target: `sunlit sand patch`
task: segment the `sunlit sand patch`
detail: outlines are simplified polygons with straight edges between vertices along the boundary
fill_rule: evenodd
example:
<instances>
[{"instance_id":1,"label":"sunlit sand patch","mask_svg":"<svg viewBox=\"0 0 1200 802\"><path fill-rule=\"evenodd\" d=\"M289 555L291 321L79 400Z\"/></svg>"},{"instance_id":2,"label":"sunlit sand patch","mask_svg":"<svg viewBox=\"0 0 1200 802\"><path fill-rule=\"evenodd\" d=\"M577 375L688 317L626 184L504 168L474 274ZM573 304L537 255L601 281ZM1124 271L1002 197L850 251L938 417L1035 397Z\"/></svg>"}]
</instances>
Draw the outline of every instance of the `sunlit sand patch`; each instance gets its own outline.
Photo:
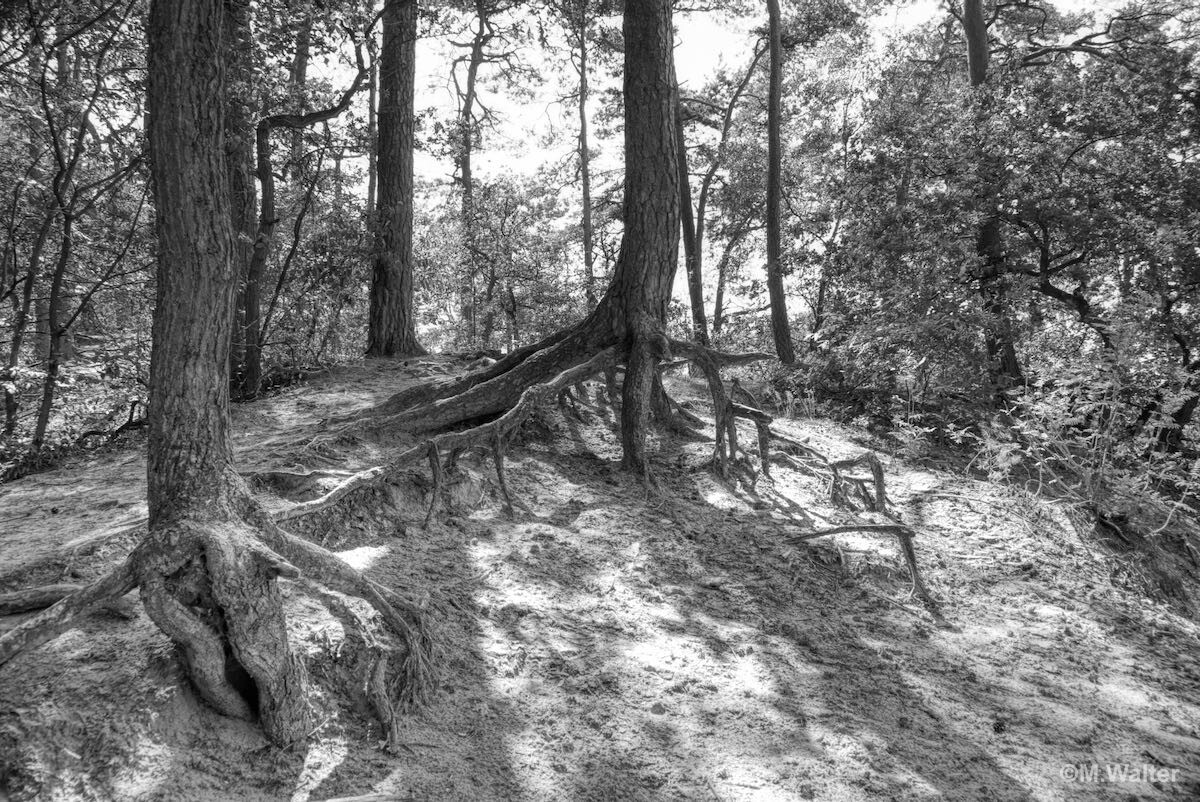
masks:
<instances>
[{"instance_id":1,"label":"sunlit sand patch","mask_svg":"<svg viewBox=\"0 0 1200 802\"><path fill-rule=\"evenodd\" d=\"M364 571L370 568L379 560L390 552L390 548L386 546L364 546L336 553L340 558L357 570Z\"/></svg>"},{"instance_id":2,"label":"sunlit sand patch","mask_svg":"<svg viewBox=\"0 0 1200 802\"><path fill-rule=\"evenodd\" d=\"M337 768L345 759L350 749L345 738L337 737L322 740L311 743L306 753L304 764L290 799L291 802L308 802L312 794Z\"/></svg>"}]
</instances>

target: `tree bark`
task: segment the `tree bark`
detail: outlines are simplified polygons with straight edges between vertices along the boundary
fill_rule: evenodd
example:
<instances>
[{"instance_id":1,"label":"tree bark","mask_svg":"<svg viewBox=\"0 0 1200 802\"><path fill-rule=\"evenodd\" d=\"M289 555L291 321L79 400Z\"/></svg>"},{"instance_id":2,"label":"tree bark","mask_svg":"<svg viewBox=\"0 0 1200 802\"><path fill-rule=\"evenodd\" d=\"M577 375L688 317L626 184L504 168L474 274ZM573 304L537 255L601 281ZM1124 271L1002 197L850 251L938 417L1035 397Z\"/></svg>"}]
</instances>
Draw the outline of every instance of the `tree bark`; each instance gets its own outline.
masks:
<instances>
[{"instance_id":1,"label":"tree bark","mask_svg":"<svg viewBox=\"0 0 1200 802\"><path fill-rule=\"evenodd\" d=\"M679 88L676 80L674 89L675 134L677 141L677 155L679 176L682 240L685 257L685 267L689 293L694 341L705 346L709 345L708 326L704 304L699 248L699 239L696 216L693 211L687 158L685 134L682 120Z\"/></svg>"},{"instance_id":2,"label":"tree bark","mask_svg":"<svg viewBox=\"0 0 1200 802\"><path fill-rule=\"evenodd\" d=\"M976 251L982 263L978 278L981 302L986 318L984 336L991 383L999 401L1003 404L1004 390L1024 384L1024 375L1016 352L1006 292L1006 259L996 201L1001 166L983 143L984 150L978 154L984 184L981 188L980 206L984 217L979 226L976 238ZM962 22L967 45L969 83L976 91L987 82L989 51L982 0L964 0ZM983 93L976 92L976 127L981 136L988 108Z\"/></svg>"},{"instance_id":3,"label":"tree bark","mask_svg":"<svg viewBox=\"0 0 1200 802\"><path fill-rule=\"evenodd\" d=\"M767 0L769 20L769 42L768 145L766 216L767 238L767 280L771 309L772 332L778 357L783 364L793 364L795 359L786 304L786 296L783 282L781 252L782 146L781 140L782 62L781 18L778 0Z\"/></svg>"},{"instance_id":4,"label":"tree bark","mask_svg":"<svg viewBox=\"0 0 1200 802\"><path fill-rule=\"evenodd\" d=\"M415 63L417 28L417 0L385 0L383 19L383 44L380 71L380 105L378 119L378 201L375 251L371 286L367 356L425 353L416 340L413 301L413 175Z\"/></svg>"},{"instance_id":5,"label":"tree bark","mask_svg":"<svg viewBox=\"0 0 1200 802\"><path fill-rule=\"evenodd\" d=\"M159 248L159 261L150 380L148 475L150 533L137 574L147 612L180 648L187 671L202 696L221 713L249 718L257 713L269 737L281 744L302 740L308 729L303 668L288 646L275 575L246 543L234 508L245 487L234 471L228 427L228 362L236 285L228 171L224 156L225 111L221 0L153 0L148 21L148 124Z\"/></svg>"},{"instance_id":6,"label":"tree bark","mask_svg":"<svg viewBox=\"0 0 1200 802\"><path fill-rule=\"evenodd\" d=\"M628 352L621 408L623 465L630 470L646 471L645 440L653 378L658 361L665 349L665 320L677 262L680 227L680 180L674 97L673 32L670 0L632 0L626 3L623 25L625 45L625 165L624 240L611 287L597 311L611 308L612 321L621 326Z\"/></svg>"}]
</instances>

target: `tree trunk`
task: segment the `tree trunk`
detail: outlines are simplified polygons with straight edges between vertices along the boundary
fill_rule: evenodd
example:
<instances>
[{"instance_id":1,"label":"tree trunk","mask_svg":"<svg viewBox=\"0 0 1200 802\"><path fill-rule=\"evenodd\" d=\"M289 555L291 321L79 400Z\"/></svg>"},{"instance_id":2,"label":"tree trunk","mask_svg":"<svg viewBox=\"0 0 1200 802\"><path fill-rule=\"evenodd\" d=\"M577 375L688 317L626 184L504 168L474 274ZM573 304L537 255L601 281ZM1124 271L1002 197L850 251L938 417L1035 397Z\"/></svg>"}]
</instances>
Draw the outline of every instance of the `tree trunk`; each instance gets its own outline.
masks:
<instances>
[{"instance_id":1,"label":"tree trunk","mask_svg":"<svg viewBox=\"0 0 1200 802\"><path fill-rule=\"evenodd\" d=\"M378 94L378 46L373 32L366 44L370 60L369 88L367 129L368 183L366 203L366 219L373 232L377 224L376 215L377 182L378 176L378 141L377 116Z\"/></svg>"},{"instance_id":2,"label":"tree trunk","mask_svg":"<svg viewBox=\"0 0 1200 802\"><path fill-rule=\"evenodd\" d=\"M782 146L781 139L782 63L781 20L778 0L767 0L769 19L769 57L770 67L768 101L768 154L766 216L767 238L767 280L771 310L772 331L778 358L785 364L793 364L795 359L786 304L786 296L783 282L781 252Z\"/></svg>"},{"instance_id":3,"label":"tree trunk","mask_svg":"<svg viewBox=\"0 0 1200 802\"><path fill-rule=\"evenodd\" d=\"M748 86L766 49L759 44L741 80L735 88L723 112L720 136L715 156L701 181L696 208L695 235L695 262L697 275L703 277L704 263L704 246L707 227L706 220L707 203L718 172L725 163L728 140L738 102ZM717 285L711 334L716 335L720 327L719 319L722 315L726 273L732 245L741 239L742 233L732 237L718 264Z\"/></svg>"},{"instance_id":4,"label":"tree trunk","mask_svg":"<svg viewBox=\"0 0 1200 802\"><path fill-rule=\"evenodd\" d=\"M578 34L579 40L579 61L577 67L579 78L578 109L579 122L578 153L579 151L582 203L581 218L584 258L584 286L586 303L589 312L595 308L597 301L594 244L594 230L592 214L591 175L588 128L587 103L589 94L588 77L588 23L587 0L578 0L579 10Z\"/></svg>"},{"instance_id":5,"label":"tree trunk","mask_svg":"<svg viewBox=\"0 0 1200 802\"><path fill-rule=\"evenodd\" d=\"M380 82L379 134L378 141L379 199L374 262L371 288L367 356L390 356L425 352L416 341L413 301L413 177L415 58L417 30L417 0L385 0L383 20L383 42Z\"/></svg>"},{"instance_id":6,"label":"tree trunk","mask_svg":"<svg viewBox=\"0 0 1200 802\"><path fill-rule=\"evenodd\" d=\"M646 471L645 439L651 392L657 363L664 350L666 313L677 263L680 228L680 182L674 99L673 36L670 0L627 1L623 21L625 49L625 164L624 241L611 287L599 310L612 305L611 315L622 327L628 350L621 408L623 465L634 471Z\"/></svg>"},{"instance_id":7,"label":"tree trunk","mask_svg":"<svg viewBox=\"0 0 1200 802\"><path fill-rule=\"evenodd\" d=\"M227 49L228 81L225 141L225 151L231 196L230 217L235 239L234 257L239 283L231 350L232 392L235 398L253 398L257 394L261 380L261 359L254 328L258 316L261 278L251 274L255 242L257 202L254 174L254 110L252 102L253 84L250 77L253 66L249 0L224 0L225 45Z\"/></svg>"},{"instance_id":8,"label":"tree trunk","mask_svg":"<svg viewBox=\"0 0 1200 802\"><path fill-rule=\"evenodd\" d=\"M1016 351L1006 295L1006 260L996 202L1001 164L985 150L977 155L983 180L979 204L984 217L979 226L976 239L976 252L983 263L978 276L981 304L986 317L984 336L991 383L999 401L1003 402L1003 393L1006 389L1024 384L1024 377ZM982 0L964 0L962 22L967 45L969 83L975 90L987 83L989 50ZM982 131L988 110L983 93L976 93L976 129Z\"/></svg>"},{"instance_id":9,"label":"tree trunk","mask_svg":"<svg viewBox=\"0 0 1200 802\"><path fill-rule=\"evenodd\" d=\"M46 372L43 383L43 391L30 449L32 454L37 454L43 445L48 427L63 353L64 328L61 324L62 285L72 254L74 239L74 216L70 211L62 209L62 233L58 257L52 277L46 311Z\"/></svg>"},{"instance_id":10,"label":"tree trunk","mask_svg":"<svg viewBox=\"0 0 1200 802\"><path fill-rule=\"evenodd\" d=\"M224 155L225 111L221 0L153 0L148 21L148 129L157 220L159 259L150 384L148 470L150 532L138 578L147 612L180 648L187 671L202 696L222 713L251 719L257 712L269 737L280 744L298 742L309 732L303 668L288 647L279 592L274 575L247 545L233 507L244 488L233 469L228 427L228 360L236 283L228 175Z\"/></svg>"},{"instance_id":11,"label":"tree trunk","mask_svg":"<svg viewBox=\"0 0 1200 802\"><path fill-rule=\"evenodd\" d=\"M294 11L301 15L301 22L296 34L295 53L289 72L289 86L293 107L299 109L299 113L304 114L308 111L307 92L307 74L310 57L310 47L312 35L312 4L307 0L303 0ZM292 178L299 178L304 144L304 129L292 129L289 163L289 172Z\"/></svg>"},{"instance_id":12,"label":"tree trunk","mask_svg":"<svg viewBox=\"0 0 1200 802\"><path fill-rule=\"evenodd\" d=\"M676 80L674 89L675 134L677 141L677 154L679 177L682 239L685 256L685 267L690 299L693 335L695 342L705 346L709 345L708 328L703 297L703 287L699 254L699 244L696 218L693 212L684 129L682 118L678 84Z\"/></svg>"},{"instance_id":13,"label":"tree trunk","mask_svg":"<svg viewBox=\"0 0 1200 802\"><path fill-rule=\"evenodd\" d=\"M40 275L41 264L46 244L56 216L57 205L50 199L46 204L43 220L33 243L19 303L15 300L13 331L9 351L9 357L4 374L5 382L5 436L11 436L15 433L19 408L19 397L9 386L10 382L15 385L18 369L21 363L21 352L33 303L35 286Z\"/></svg>"},{"instance_id":14,"label":"tree trunk","mask_svg":"<svg viewBox=\"0 0 1200 802\"><path fill-rule=\"evenodd\" d=\"M465 264L462 269L460 292L461 327L465 338L463 345L469 348L475 344L476 338L475 280L478 269L476 249L476 229L472 159L476 128L475 111L478 72L484 61L485 49L493 37L488 6L481 0L475 3L478 26L472 40L468 57L465 85L460 92L461 102L456 159L462 191L461 198L461 222Z\"/></svg>"}]
</instances>

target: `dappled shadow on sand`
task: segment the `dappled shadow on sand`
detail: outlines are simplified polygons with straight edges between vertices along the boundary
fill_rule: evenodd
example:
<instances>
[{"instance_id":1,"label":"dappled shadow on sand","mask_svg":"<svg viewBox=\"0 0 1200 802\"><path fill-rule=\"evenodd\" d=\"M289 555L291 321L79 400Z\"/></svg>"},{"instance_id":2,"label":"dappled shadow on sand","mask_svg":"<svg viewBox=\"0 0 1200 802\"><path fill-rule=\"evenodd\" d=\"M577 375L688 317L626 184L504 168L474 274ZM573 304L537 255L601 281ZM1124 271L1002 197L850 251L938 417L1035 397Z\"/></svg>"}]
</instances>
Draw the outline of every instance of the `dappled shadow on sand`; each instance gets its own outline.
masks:
<instances>
[{"instance_id":1,"label":"dappled shadow on sand","mask_svg":"<svg viewBox=\"0 0 1200 802\"><path fill-rule=\"evenodd\" d=\"M1080 785L1063 780L1062 767L1091 762L1187 766L1196 753L1200 664L1186 655L1196 631L1110 590L1104 569L1072 552L1041 517L1024 530L1001 516L975 517L957 501L911 503L925 489L962 494L955 477L891 465L888 490L918 533L918 557L949 621L940 622L906 598L908 579L894 542L852 533L791 548L786 533L846 522L818 480L781 468L751 489L718 480L705 468L712 442L670 439L657 442L654 487L619 470L611 416L601 405L586 422L549 413L509 455L509 482L519 509L512 519L501 512L489 460L464 459L429 530L422 529L429 482L402 482L359 495L301 532L402 593L428 597L441 651L439 683L426 707L408 719L395 755L380 749L381 730L352 698L332 693L340 639L337 621L299 590L288 593L293 635L316 677L317 726L305 750L289 753L268 748L255 727L218 718L182 690L169 645L141 614L131 622L94 615L81 630L12 663L0 675L0 718L62 794L128 799L324 799L375 794L381 799L771 799L1066 799L1189 798L1195 777L1164 785ZM844 436L812 427L820 446L848 448ZM346 464L364 459L344 443ZM295 434L278 431L281 453Z\"/></svg>"},{"instance_id":2,"label":"dappled shadow on sand","mask_svg":"<svg viewBox=\"0 0 1200 802\"><path fill-rule=\"evenodd\" d=\"M492 586L512 600L494 617L499 639L522 647L537 696L528 703L540 711L510 745L517 773L533 796L593 799L726 797L805 798L832 792L866 795L940 793L952 798L1028 799L1030 792L991 757L987 749L934 716L897 663L871 638L894 625L888 613L853 591L854 580L781 561L761 515L740 515L696 499L721 490L719 484L687 473L658 473L667 495L640 502L637 480L616 478L612 495L629 499L624 505L586 503L587 473L608 474L591 459L539 453L538 462L575 500L573 517L528 515L516 526L534 540L505 564L506 579ZM902 632L915 658L937 651L906 621ZM521 687L516 677L502 685Z\"/></svg>"}]
</instances>

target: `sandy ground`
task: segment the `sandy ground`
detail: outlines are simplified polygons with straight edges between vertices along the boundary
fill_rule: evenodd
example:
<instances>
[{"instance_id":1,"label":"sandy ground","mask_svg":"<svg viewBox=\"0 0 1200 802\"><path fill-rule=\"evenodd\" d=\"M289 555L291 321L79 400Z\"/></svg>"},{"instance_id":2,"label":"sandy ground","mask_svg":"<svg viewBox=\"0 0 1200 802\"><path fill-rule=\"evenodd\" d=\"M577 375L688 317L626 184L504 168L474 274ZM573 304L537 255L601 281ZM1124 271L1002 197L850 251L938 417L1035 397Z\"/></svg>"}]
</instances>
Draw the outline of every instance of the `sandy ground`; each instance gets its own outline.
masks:
<instances>
[{"instance_id":1,"label":"sandy ground","mask_svg":"<svg viewBox=\"0 0 1200 802\"><path fill-rule=\"evenodd\" d=\"M893 540L853 532L789 547L786 534L845 522L850 512L832 508L820 480L779 467L753 491L719 480L704 467L710 440L661 442L655 492L620 471L610 417L601 408L584 421L549 413L509 459L509 481L522 509L511 519L499 509L490 461L468 458L437 521L423 531L421 497L398 490L307 533L402 593L429 597L442 652L439 685L429 705L411 718L398 755L381 750L379 727L328 692L341 630L320 604L295 588L285 588L294 640L311 665L318 722L306 749L284 753L269 747L253 726L216 717L182 683L170 645L134 605L129 616L96 611L77 629L0 669L0 798L135 800L323 800L359 796L375 799L1050 800L1200 799L1200 626L1111 581L1112 561L1076 532L1054 503L882 454L896 510L918 531L918 559L945 618L937 619L909 596L909 579ZM134 444L0 486L0 589L97 575L128 549L132 536L113 534L144 516L144 459ZM447 369L435 360L418 372L388 362L351 367L235 412L236 446L244 471L318 470L323 483L381 461L385 446L355 437L304 449L320 419L369 405L405 382ZM838 458L861 454L860 433L821 421L790 420L779 427ZM703 414L703 389L681 378L673 390ZM277 489L272 505L299 498L295 489Z\"/></svg>"}]
</instances>

